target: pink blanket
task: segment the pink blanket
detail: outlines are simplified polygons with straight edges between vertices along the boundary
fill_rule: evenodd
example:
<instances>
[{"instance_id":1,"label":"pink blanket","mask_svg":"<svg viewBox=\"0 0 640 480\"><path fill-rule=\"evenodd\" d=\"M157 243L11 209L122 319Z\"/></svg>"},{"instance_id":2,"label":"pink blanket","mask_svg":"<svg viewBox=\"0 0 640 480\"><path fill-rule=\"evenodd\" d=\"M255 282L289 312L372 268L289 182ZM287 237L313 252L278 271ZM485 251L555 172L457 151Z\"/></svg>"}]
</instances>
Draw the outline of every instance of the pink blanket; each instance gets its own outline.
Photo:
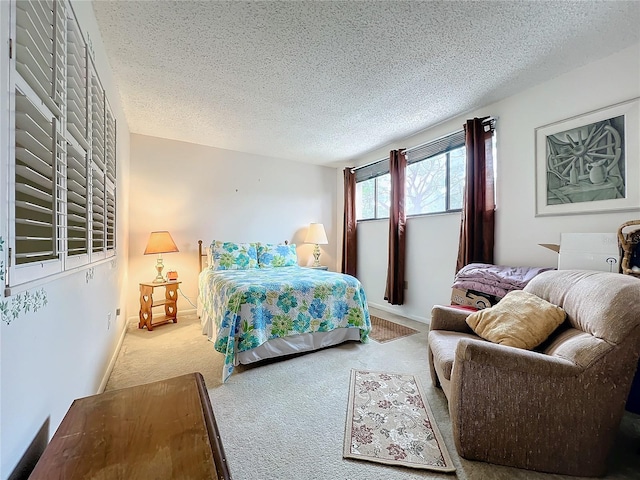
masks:
<instances>
[{"instance_id":1,"label":"pink blanket","mask_svg":"<svg viewBox=\"0 0 640 480\"><path fill-rule=\"evenodd\" d=\"M550 267L515 267L478 263L473 263L464 267L456 274L452 288L456 288L473 290L492 295L503 297L510 291L523 289L531 279L543 271L554 269Z\"/></svg>"}]
</instances>

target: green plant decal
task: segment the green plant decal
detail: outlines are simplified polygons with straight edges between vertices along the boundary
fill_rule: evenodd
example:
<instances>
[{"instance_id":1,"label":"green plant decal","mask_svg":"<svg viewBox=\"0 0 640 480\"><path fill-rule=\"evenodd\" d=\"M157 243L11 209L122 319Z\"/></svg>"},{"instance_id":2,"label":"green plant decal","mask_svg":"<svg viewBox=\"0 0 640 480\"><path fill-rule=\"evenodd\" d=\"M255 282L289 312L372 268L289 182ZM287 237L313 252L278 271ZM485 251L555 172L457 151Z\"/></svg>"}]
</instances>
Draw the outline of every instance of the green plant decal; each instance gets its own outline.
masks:
<instances>
[{"instance_id":1,"label":"green plant decal","mask_svg":"<svg viewBox=\"0 0 640 480\"><path fill-rule=\"evenodd\" d=\"M47 305L48 301L46 292L43 288L34 292L26 291L7 299L0 300L0 317L2 321L8 325L19 317L22 313L36 312L41 308ZM4 283L4 255L0 260L0 280ZM0 236L0 252L4 252L4 239Z\"/></svg>"},{"instance_id":2,"label":"green plant decal","mask_svg":"<svg viewBox=\"0 0 640 480\"><path fill-rule=\"evenodd\" d=\"M0 316L3 322L4 322L8 325L13 321L17 319L21 314L25 314L31 312L36 312L48 304L47 295L45 289L41 289L34 292L28 291L18 294L7 300L0 301Z\"/></svg>"}]
</instances>

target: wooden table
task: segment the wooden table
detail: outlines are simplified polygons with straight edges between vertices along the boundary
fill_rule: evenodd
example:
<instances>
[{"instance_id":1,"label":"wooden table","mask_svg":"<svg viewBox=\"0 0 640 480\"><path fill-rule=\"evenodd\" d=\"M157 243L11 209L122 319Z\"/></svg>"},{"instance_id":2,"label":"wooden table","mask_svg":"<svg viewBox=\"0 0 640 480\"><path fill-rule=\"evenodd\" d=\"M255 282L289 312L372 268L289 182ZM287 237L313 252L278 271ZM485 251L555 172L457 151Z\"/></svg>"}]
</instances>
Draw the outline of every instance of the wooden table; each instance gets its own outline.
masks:
<instances>
[{"instance_id":1,"label":"wooden table","mask_svg":"<svg viewBox=\"0 0 640 480\"><path fill-rule=\"evenodd\" d=\"M139 329L147 327L148 331L152 331L154 326L165 324L170 322L177 323L177 305L178 289L181 282L177 281L169 281L165 282L144 282L139 284L140 294ZM164 306L165 315L158 318L153 323L153 307ZM165 295L163 299L153 299L154 289L158 287L164 287L165 291Z\"/></svg>"},{"instance_id":2,"label":"wooden table","mask_svg":"<svg viewBox=\"0 0 640 480\"><path fill-rule=\"evenodd\" d=\"M72 479L112 480L183 479L231 479L218 429L201 373L194 373L166 380L108 392L76 400L73 403L29 478L35 480Z\"/></svg>"}]
</instances>

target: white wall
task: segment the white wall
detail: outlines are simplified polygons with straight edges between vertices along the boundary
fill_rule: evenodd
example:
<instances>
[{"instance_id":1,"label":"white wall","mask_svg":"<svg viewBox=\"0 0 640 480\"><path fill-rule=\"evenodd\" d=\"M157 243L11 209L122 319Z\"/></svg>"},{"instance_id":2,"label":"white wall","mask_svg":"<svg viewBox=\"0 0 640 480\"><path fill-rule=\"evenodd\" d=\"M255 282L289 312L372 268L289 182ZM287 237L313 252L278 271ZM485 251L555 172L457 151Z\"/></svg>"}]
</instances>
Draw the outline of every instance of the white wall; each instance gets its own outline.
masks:
<instances>
[{"instance_id":1,"label":"white wall","mask_svg":"<svg viewBox=\"0 0 640 480\"><path fill-rule=\"evenodd\" d=\"M559 243L561 232L615 232L624 221L640 218L640 208L625 212L544 217L535 217L535 159L534 132L536 128L640 96L640 43L620 52L580 68L500 102L455 118L438 126L392 144L350 162L349 166L363 165L387 156L390 149L416 146L460 129L468 118L488 116L497 117L497 197L495 263L516 266L557 266L557 254L537 245L541 243ZM386 220L363 222L358 226L358 277L364 285L370 303L396 313L417 319L428 320L433 304L449 303L457 254L460 214L448 214L407 219L407 274L408 286L405 305L398 307L389 304L383 299L386 271L388 224ZM339 168L336 182L338 191L337 212L341 212L343 202L342 173Z\"/></svg>"},{"instance_id":2,"label":"white wall","mask_svg":"<svg viewBox=\"0 0 640 480\"><path fill-rule=\"evenodd\" d=\"M195 303L197 296L197 241L201 239L206 246L214 239L239 242L263 242L278 243L287 240L298 245L299 264L311 264L313 246L303 243L309 222L324 223L329 240L335 236L336 210L335 169L142 135L131 135L131 184L129 282L128 304L130 315L136 318L139 307L138 283L152 280L155 275L155 256L143 256L150 231L169 230L180 252L164 255L165 272L172 268L178 271L182 292ZM336 244L331 240L328 245L321 246L321 262L335 270ZM194 308L180 296L177 311Z\"/></svg>"},{"instance_id":3,"label":"white wall","mask_svg":"<svg viewBox=\"0 0 640 480\"><path fill-rule=\"evenodd\" d=\"M52 436L74 399L97 393L106 377L114 353L124 331L125 297L128 288L127 280L129 132L121 107L117 88L113 81L93 12L91 2L73 2L82 30L88 34L94 49L97 68L117 121L117 256L110 261L95 266L92 279L87 281L86 269L41 284L36 288L45 290L48 303L37 312L25 312L8 325L3 322L0 326L1 347L0 478L5 479L11 474L43 424L49 420L49 438ZM4 101L9 92L3 75L1 89L3 126L7 115L7 107ZM3 192L3 206L0 210L0 224L6 224L6 192ZM7 18L3 16L0 20L0 32L5 46ZM5 12L9 2L2 2L1 11ZM115 315L117 307L122 309L119 318ZM113 317L108 329L108 314Z\"/></svg>"}]
</instances>

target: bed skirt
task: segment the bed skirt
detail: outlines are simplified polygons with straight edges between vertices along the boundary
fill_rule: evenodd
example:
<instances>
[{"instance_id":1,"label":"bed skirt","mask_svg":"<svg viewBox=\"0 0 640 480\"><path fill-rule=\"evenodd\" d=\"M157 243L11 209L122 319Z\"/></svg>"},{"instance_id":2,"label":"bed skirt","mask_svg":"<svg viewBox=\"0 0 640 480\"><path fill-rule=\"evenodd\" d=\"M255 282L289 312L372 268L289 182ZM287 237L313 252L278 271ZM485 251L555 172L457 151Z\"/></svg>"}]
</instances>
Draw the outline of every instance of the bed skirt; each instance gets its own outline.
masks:
<instances>
[{"instance_id":1,"label":"bed skirt","mask_svg":"<svg viewBox=\"0 0 640 480\"><path fill-rule=\"evenodd\" d=\"M351 340L360 342L360 328L339 328L331 331L321 332L305 333L293 336L278 338L274 338L253 349L246 351L236 353L235 365L242 364L248 364L262 360L287 355L315 350L336 345Z\"/></svg>"}]
</instances>

